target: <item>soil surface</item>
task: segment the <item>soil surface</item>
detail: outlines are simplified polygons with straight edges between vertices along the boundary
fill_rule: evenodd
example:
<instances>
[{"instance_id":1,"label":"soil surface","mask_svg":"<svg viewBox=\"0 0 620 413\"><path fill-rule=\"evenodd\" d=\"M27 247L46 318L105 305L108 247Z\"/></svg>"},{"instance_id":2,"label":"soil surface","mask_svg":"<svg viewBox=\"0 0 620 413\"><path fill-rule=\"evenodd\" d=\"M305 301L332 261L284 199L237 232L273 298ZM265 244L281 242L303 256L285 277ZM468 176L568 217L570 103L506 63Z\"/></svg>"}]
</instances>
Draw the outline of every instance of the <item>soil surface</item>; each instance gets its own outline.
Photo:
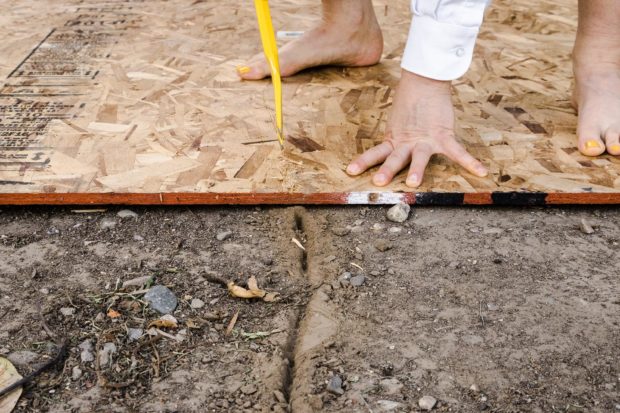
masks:
<instances>
[{"instance_id":1,"label":"soil surface","mask_svg":"<svg viewBox=\"0 0 620 413\"><path fill-rule=\"evenodd\" d=\"M0 213L0 356L8 357L24 376L55 356L63 342L67 349L58 362L27 385L15 411L84 412L290 412L419 412L419 400L426 395L436 412L620 412L620 283L618 254L620 211L615 209L486 209L414 208L405 224L387 221L385 207L349 208L131 208L135 215L116 207L98 211L55 208L3 209ZM164 324L144 294L155 285L166 286L177 298L173 324ZM261 289L279 294L276 301L231 297L226 284L232 281L246 288L249 276L255 276ZM595 229L591 235L579 228L583 219Z\"/></svg>"}]
</instances>

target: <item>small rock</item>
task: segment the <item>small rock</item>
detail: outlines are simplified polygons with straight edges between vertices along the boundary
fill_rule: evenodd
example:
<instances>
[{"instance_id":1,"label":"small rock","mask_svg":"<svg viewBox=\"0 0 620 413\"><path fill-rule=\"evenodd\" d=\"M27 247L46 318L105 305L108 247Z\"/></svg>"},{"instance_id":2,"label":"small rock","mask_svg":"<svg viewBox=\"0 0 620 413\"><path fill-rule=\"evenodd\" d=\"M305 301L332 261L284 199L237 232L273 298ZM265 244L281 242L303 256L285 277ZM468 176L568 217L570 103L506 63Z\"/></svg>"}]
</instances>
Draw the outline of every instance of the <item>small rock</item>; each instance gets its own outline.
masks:
<instances>
[{"instance_id":1,"label":"small rock","mask_svg":"<svg viewBox=\"0 0 620 413\"><path fill-rule=\"evenodd\" d=\"M84 341L78 346L81 350L82 350L80 356L82 362L90 362L95 360L94 356L92 352L93 348L92 340L88 339Z\"/></svg>"},{"instance_id":2,"label":"small rock","mask_svg":"<svg viewBox=\"0 0 620 413\"><path fill-rule=\"evenodd\" d=\"M375 223L371 228L373 231L377 231L377 232L381 231L385 228L384 225L383 225L379 223Z\"/></svg>"},{"instance_id":3,"label":"small rock","mask_svg":"<svg viewBox=\"0 0 620 413\"><path fill-rule=\"evenodd\" d=\"M108 230L106 229L111 229L115 228L117 224L116 220L115 220L111 218L103 218L101 221L100 225L101 229Z\"/></svg>"},{"instance_id":4,"label":"small rock","mask_svg":"<svg viewBox=\"0 0 620 413\"><path fill-rule=\"evenodd\" d=\"M378 400L377 404L381 412L388 412L401 409L405 406L403 404L395 401L387 400Z\"/></svg>"},{"instance_id":5,"label":"small rock","mask_svg":"<svg viewBox=\"0 0 620 413\"><path fill-rule=\"evenodd\" d=\"M472 384L469 389L469 390L473 392L478 393L480 390L478 386L479 385L473 384Z\"/></svg>"},{"instance_id":6,"label":"small rock","mask_svg":"<svg viewBox=\"0 0 620 413\"><path fill-rule=\"evenodd\" d=\"M253 384L248 384L246 385L241 387L240 390L243 394L250 395L256 393L258 390L257 386Z\"/></svg>"},{"instance_id":7,"label":"small rock","mask_svg":"<svg viewBox=\"0 0 620 413\"><path fill-rule=\"evenodd\" d=\"M620 411L620 403L618 404L616 404L615 407L616 410Z\"/></svg>"},{"instance_id":8,"label":"small rock","mask_svg":"<svg viewBox=\"0 0 620 413\"><path fill-rule=\"evenodd\" d=\"M197 298L193 298L189 306L194 309L199 309L204 307L205 303L203 300Z\"/></svg>"},{"instance_id":9,"label":"small rock","mask_svg":"<svg viewBox=\"0 0 620 413\"><path fill-rule=\"evenodd\" d=\"M72 370L72 380L76 381L77 380L80 378L81 378L83 372L82 371L78 366L74 366Z\"/></svg>"},{"instance_id":10,"label":"small rock","mask_svg":"<svg viewBox=\"0 0 620 413\"><path fill-rule=\"evenodd\" d=\"M231 237L233 233L232 231L228 230L227 231L223 231L219 232L216 236L216 239L219 241L224 241Z\"/></svg>"},{"instance_id":11,"label":"small rock","mask_svg":"<svg viewBox=\"0 0 620 413\"><path fill-rule=\"evenodd\" d=\"M278 390L275 390L273 394L274 394L275 399L280 403L286 403L286 398L282 392Z\"/></svg>"},{"instance_id":12,"label":"small rock","mask_svg":"<svg viewBox=\"0 0 620 413\"><path fill-rule=\"evenodd\" d=\"M344 389L343 391L342 386L343 382L339 375L335 375L331 377L327 386L327 391L334 394L339 395L345 394L344 393Z\"/></svg>"},{"instance_id":13,"label":"small rock","mask_svg":"<svg viewBox=\"0 0 620 413\"><path fill-rule=\"evenodd\" d=\"M403 388L403 384L398 380L395 378L391 378L389 379L385 379L380 382L380 384L383 389L385 393L390 395L399 394Z\"/></svg>"},{"instance_id":14,"label":"small rock","mask_svg":"<svg viewBox=\"0 0 620 413\"><path fill-rule=\"evenodd\" d=\"M487 303L487 309L490 311L498 311L500 309L499 305L492 303Z\"/></svg>"},{"instance_id":15,"label":"small rock","mask_svg":"<svg viewBox=\"0 0 620 413\"><path fill-rule=\"evenodd\" d=\"M138 287L142 287L147 284L151 283L153 281L153 277L151 276L141 276L143 277L139 277L124 281L122 285L122 288L126 288L131 286Z\"/></svg>"},{"instance_id":16,"label":"small rock","mask_svg":"<svg viewBox=\"0 0 620 413\"><path fill-rule=\"evenodd\" d=\"M138 340L142 336L144 332L143 329L139 328L128 328L127 331L129 342Z\"/></svg>"},{"instance_id":17,"label":"small rock","mask_svg":"<svg viewBox=\"0 0 620 413\"><path fill-rule=\"evenodd\" d=\"M144 237L142 237L142 236L138 234L134 234L133 239L135 241L144 241Z\"/></svg>"},{"instance_id":18,"label":"small rock","mask_svg":"<svg viewBox=\"0 0 620 413\"><path fill-rule=\"evenodd\" d=\"M433 409L438 401L433 397L431 396L423 396L423 397L419 399L418 404L421 409L429 411Z\"/></svg>"},{"instance_id":19,"label":"small rock","mask_svg":"<svg viewBox=\"0 0 620 413\"><path fill-rule=\"evenodd\" d=\"M116 353L117 349L115 344L110 342L104 344L102 349L99 353L99 365L103 367L108 366L112 361L112 356Z\"/></svg>"},{"instance_id":20,"label":"small rock","mask_svg":"<svg viewBox=\"0 0 620 413\"><path fill-rule=\"evenodd\" d=\"M331 255L327 257L326 257L323 262L326 264L331 262L335 260L336 258L336 256L335 255Z\"/></svg>"},{"instance_id":21,"label":"small rock","mask_svg":"<svg viewBox=\"0 0 620 413\"><path fill-rule=\"evenodd\" d=\"M340 237L348 235L351 231L349 228L343 227L335 227L337 228L332 228L332 233L337 236L341 236Z\"/></svg>"},{"instance_id":22,"label":"small rock","mask_svg":"<svg viewBox=\"0 0 620 413\"><path fill-rule=\"evenodd\" d=\"M68 317L69 316L73 316L75 313L76 309L72 307L61 307L60 310L61 314Z\"/></svg>"},{"instance_id":23,"label":"small rock","mask_svg":"<svg viewBox=\"0 0 620 413\"><path fill-rule=\"evenodd\" d=\"M26 350L16 351L8 355L7 359L17 367L31 367L33 363L39 359L39 355L34 352Z\"/></svg>"},{"instance_id":24,"label":"small rock","mask_svg":"<svg viewBox=\"0 0 620 413\"><path fill-rule=\"evenodd\" d=\"M390 208L387 212L387 219L393 222L402 223L406 221L409 215L410 211L410 206L407 204L402 202L397 204Z\"/></svg>"},{"instance_id":25,"label":"small rock","mask_svg":"<svg viewBox=\"0 0 620 413\"><path fill-rule=\"evenodd\" d=\"M585 219L581 219L579 229L580 227L581 232L582 232L589 235L595 232L593 228Z\"/></svg>"},{"instance_id":26,"label":"small rock","mask_svg":"<svg viewBox=\"0 0 620 413\"><path fill-rule=\"evenodd\" d=\"M356 275L358 276L355 276L350 279L350 284L355 287L358 287L363 285L365 281L365 276L361 275Z\"/></svg>"},{"instance_id":27,"label":"small rock","mask_svg":"<svg viewBox=\"0 0 620 413\"><path fill-rule=\"evenodd\" d=\"M172 313L175 309L177 305L177 299L170 289L162 285L156 285L150 289L144 296L144 298L149 304L153 309L163 314L167 314Z\"/></svg>"},{"instance_id":28,"label":"small rock","mask_svg":"<svg viewBox=\"0 0 620 413\"><path fill-rule=\"evenodd\" d=\"M378 239L380 240L375 241L374 246L378 251L383 252L387 251L393 248L392 244L387 241L383 239Z\"/></svg>"},{"instance_id":29,"label":"small rock","mask_svg":"<svg viewBox=\"0 0 620 413\"><path fill-rule=\"evenodd\" d=\"M118 216L123 219L126 218L138 218L138 214L131 210L127 209L124 209L117 212L117 216Z\"/></svg>"},{"instance_id":30,"label":"small rock","mask_svg":"<svg viewBox=\"0 0 620 413\"><path fill-rule=\"evenodd\" d=\"M39 291L43 294L47 295L48 293L49 295L50 290L47 288L41 288Z\"/></svg>"}]
</instances>

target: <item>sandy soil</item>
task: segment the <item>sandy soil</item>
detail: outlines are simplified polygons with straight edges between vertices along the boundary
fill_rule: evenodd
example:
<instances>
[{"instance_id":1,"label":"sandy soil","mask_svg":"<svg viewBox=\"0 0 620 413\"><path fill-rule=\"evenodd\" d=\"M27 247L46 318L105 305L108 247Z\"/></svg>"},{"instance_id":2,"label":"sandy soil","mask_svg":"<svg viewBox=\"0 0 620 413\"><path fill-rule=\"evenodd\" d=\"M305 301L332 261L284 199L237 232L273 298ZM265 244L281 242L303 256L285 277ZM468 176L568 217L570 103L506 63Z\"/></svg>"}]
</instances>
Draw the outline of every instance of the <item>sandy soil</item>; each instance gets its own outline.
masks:
<instances>
[{"instance_id":1,"label":"sandy soil","mask_svg":"<svg viewBox=\"0 0 620 413\"><path fill-rule=\"evenodd\" d=\"M620 211L613 209L414 209L406 224L387 222L384 207L370 208L224 208L132 209L138 217L119 218L118 209L81 213L66 209L4 209L0 214L0 355L10 357L24 376L57 352L56 342L66 340L68 351L60 363L34 380L19 401L16 411L87 412L139 412L342 411L346 412L419 411L418 400L427 395L436 399L435 412L620 412L620 293L618 253ZM148 306L141 291L155 284L167 286L176 295L178 328L160 328L166 334L129 340L128 328L145 329L161 315ZM280 293L279 302L233 298L220 281L244 283L254 274L261 288ZM123 281L151 275L154 280L145 287L121 287ZM83 361L81 345L90 339L95 360ZM578 228L584 217L596 230L587 235ZM239 316L230 334L226 332L235 313ZM106 364L101 355L113 345ZM198 298L205 306L190 305Z\"/></svg>"}]
</instances>

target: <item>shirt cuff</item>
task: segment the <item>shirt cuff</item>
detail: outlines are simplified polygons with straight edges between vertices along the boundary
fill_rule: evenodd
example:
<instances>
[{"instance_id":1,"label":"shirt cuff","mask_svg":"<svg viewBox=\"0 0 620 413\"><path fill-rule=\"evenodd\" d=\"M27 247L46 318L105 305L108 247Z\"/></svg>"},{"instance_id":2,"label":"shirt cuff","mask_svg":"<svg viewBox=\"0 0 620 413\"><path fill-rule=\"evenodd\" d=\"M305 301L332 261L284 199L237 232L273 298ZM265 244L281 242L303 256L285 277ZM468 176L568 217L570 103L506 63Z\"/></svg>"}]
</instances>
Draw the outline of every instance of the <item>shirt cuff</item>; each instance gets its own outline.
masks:
<instances>
[{"instance_id":1,"label":"shirt cuff","mask_svg":"<svg viewBox=\"0 0 620 413\"><path fill-rule=\"evenodd\" d=\"M460 78L468 69L472 60L474 47L479 30L477 26L469 27L440 22L430 16L416 15L413 18L401 65L403 69L428 78L445 81Z\"/></svg>"}]
</instances>

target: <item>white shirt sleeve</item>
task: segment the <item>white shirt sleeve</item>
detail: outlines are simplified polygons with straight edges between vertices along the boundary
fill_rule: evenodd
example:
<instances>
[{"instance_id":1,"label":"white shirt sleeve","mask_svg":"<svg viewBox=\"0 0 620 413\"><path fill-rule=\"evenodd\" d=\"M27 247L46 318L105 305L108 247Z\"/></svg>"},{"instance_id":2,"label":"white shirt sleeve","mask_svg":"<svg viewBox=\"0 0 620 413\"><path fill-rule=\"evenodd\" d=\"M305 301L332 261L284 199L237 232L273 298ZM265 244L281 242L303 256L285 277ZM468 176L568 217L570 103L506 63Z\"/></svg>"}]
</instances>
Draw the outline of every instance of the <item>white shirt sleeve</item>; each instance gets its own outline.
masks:
<instances>
[{"instance_id":1,"label":"white shirt sleeve","mask_svg":"<svg viewBox=\"0 0 620 413\"><path fill-rule=\"evenodd\" d=\"M491 0L412 0L412 6L413 18L408 39L401 64L402 68L418 75L438 80L453 80L463 75L470 66L477 36L483 20L485 10Z\"/></svg>"}]
</instances>

